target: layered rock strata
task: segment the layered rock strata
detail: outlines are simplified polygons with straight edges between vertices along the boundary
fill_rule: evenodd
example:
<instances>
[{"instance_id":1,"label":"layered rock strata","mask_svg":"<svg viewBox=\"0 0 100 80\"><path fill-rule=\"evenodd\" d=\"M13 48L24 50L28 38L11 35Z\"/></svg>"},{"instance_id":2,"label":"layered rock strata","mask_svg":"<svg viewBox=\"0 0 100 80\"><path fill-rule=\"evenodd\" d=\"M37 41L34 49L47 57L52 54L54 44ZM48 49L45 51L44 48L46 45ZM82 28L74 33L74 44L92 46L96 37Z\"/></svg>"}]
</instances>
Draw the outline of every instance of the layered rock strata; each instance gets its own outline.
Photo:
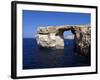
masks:
<instances>
[{"instance_id":1,"label":"layered rock strata","mask_svg":"<svg viewBox=\"0 0 100 80\"><path fill-rule=\"evenodd\" d=\"M83 54L88 54L90 52L91 40L91 30L90 25L76 25L72 26L69 25L65 26L54 26L40 27L38 28L36 37L37 41L37 43L40 47L52 49L64 49L64 34L63 36L64 31L65 31L72 30L70 31L74 34L75 44L75 50L80 53Z\"/></svg>"}]
</instances>

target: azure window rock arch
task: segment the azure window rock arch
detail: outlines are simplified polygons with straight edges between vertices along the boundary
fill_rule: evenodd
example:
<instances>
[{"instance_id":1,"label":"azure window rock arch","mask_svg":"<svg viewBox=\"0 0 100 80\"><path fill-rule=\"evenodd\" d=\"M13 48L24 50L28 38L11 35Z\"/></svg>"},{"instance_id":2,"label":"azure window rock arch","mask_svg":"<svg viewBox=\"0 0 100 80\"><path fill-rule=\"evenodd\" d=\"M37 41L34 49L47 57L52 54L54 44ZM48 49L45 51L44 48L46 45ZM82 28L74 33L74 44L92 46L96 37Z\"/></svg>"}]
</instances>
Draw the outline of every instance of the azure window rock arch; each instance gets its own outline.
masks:
<instances>
[{"instance_id":1,"label":"azure window rock arch","mask_svg":"<svg viewBox=\"0 0 100 80\"><path fill-rule=\"evenodd\" d=\"M40 27L38 28L36 37L38 46L45 48L57 50L58 49L62 49L60 50L64 49L64 35L63 35L65 31L67 31L71 30L72 34L73 32L75 43L75 50L81 54L85 55L89 55L90 54L91 40L91 32L90 25L66 25L62 26L54 26Z\"/></svg>"}]
</instances>

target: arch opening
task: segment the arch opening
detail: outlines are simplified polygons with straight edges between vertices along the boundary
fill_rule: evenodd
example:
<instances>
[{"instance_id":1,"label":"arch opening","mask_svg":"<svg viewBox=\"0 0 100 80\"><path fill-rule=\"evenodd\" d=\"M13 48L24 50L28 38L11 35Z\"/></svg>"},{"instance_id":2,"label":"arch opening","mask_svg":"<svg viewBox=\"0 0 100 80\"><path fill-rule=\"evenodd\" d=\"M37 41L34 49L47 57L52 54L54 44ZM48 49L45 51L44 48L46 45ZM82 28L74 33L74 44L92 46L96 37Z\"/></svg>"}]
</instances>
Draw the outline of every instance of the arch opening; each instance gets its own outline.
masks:
<instances>
[{"instance_id":1,"label":"arch opening","mask_svg":"<svg viewBox=\"0 0 100 80\"><path fill-rule=\"evenodd\" d=\"M73 52L75 42L74 39L74 34L70 31L72 30L68 30L63 32L64 40L64 49L68 51L72 50Z\"/></svg>"},{"instance_id":2,"label":"arch opening","mask_svg":"<svg viewBox=\"0 0 100 80\"><path fill-rule=\"evenodd\" d=\"M81 26L59 26L57 27L46 27L48 28L41 27L39 28L37 36L37 41L39 46L44 48L55 49L63 49L67 47L68 49L71 45L72 49L74 47L76 47L77 50L79 51L76 51L82 54L87 54L85 55L89 54L90 46L91 37L90 32L91 34L91 29L88 25L87 27L85 26L79 27ZM67 38L67 42L66 40ZM74 44L75 42L75 46Z\"/></svg>"}]
</instances>

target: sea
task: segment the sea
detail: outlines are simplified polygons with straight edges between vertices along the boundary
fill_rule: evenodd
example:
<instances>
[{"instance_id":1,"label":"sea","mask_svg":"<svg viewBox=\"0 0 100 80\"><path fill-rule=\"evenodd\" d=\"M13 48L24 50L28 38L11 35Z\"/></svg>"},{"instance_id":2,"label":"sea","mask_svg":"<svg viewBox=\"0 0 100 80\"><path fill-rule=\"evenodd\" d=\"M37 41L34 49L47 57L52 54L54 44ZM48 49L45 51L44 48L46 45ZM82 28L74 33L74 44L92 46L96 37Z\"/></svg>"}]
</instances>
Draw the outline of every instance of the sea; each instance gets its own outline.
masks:
<instances>
[{"instance_id":1,"label":"sea","mask_svg":"<svg viewBox=\"0 0 100 80\"><path fill-rule=\"evenodd\" d=\"M55 68L70 67L78 67L83 66L81 67L86 66L91 66L91 62L90 58L87 57L79 54L74 51L74 43L75 45L74 39L65 39L64 42L65 45L63 50L57 50L43 49L38 47L40 46L38 46L35 38L23 38L23 59L22 57L23 61L23 69L36 69L51 68Z\"/></svg>"}]
</instances>

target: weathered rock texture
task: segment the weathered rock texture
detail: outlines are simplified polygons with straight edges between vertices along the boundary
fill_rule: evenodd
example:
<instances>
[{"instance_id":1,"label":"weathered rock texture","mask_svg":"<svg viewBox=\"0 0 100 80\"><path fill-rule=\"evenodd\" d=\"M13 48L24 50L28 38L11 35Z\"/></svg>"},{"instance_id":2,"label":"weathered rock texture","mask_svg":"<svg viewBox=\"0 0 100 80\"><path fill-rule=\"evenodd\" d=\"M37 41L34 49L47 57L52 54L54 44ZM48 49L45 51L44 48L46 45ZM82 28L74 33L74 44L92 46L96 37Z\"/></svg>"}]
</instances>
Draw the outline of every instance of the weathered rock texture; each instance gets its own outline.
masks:
<instances>
[{"instance_id":1,"label":"weathered rock texture","mask_svg":"<svg viewBox=\"0 0 100 80\"><path fill-rule=\"evenodd\" d=\"M75 42L75 48L76 52L77 52L84 55L89 55L90 54L91 44L91 29L88 25L88 27L75 27L73 33L74 31L74 34L75 38L74 36Z\"/></svg>"},{"instance_id":2,"label":"weathered rock texture","mask_svg":"<svg viewBox=\"0 0 100 80\"><path fill-rule=\"evenodd\" d=\"M86 54L86 56L89 52L90 54L91 39L91 30L89 25L80 25L70 26L66 25L68 26L55 26L41 27L38 28L36 39L37 39L37 42L40 47L52 49L64 49L64 38L63 34L65 30L66 31L71 30L71 31L74 35L75 43L75 50L80 53L82 54Z\"/></svg>"}]
</instances>

